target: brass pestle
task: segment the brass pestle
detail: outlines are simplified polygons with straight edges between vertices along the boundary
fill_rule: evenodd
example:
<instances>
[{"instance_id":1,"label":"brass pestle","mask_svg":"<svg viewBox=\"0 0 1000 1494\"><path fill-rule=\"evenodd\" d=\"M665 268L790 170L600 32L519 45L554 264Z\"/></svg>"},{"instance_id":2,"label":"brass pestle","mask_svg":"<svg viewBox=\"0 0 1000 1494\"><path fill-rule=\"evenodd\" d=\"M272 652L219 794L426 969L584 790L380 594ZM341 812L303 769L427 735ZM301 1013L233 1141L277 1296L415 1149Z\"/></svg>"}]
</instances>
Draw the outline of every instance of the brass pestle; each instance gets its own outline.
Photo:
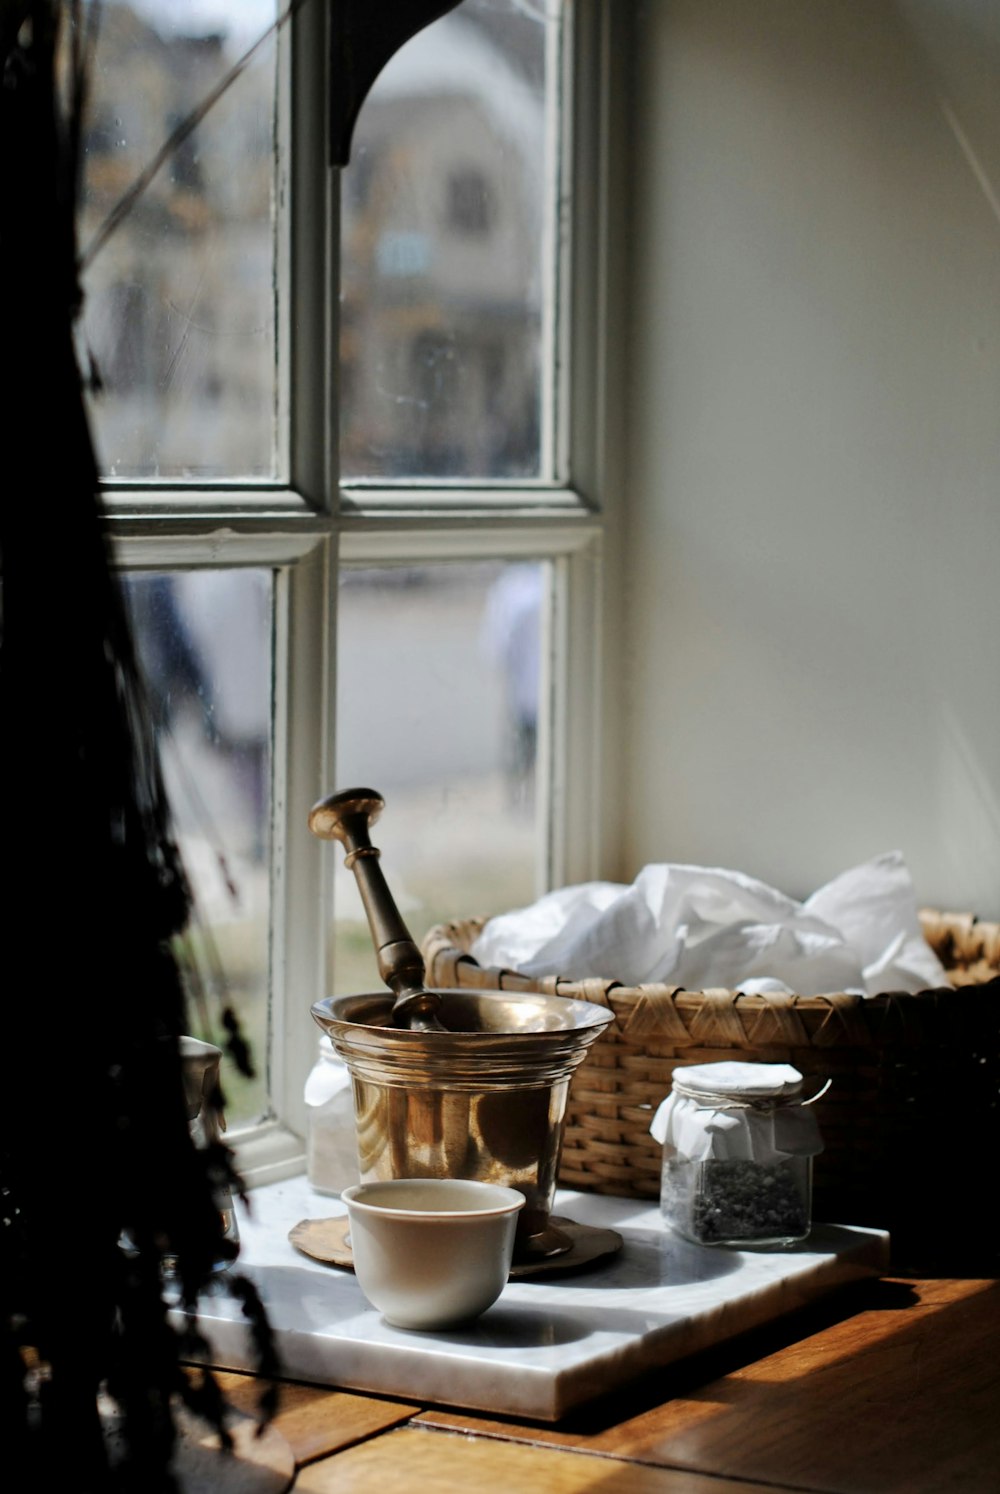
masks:
<instances>
[{"instance_id":1,"label":"brass pestle","mask_svg":"<svg viewBox=\"0 0 1000 1494\"><path fill-rule=\"evenodd\" d=\"M395 1027L427 1032L446 1031L438 1015L441 1007L441 995L424 987L425 966L422 956L401 917L381 869L379 850L372 844L369 832L384 808L384 798L371 788L346 789L320 800L309 813L309 828L318 838L338 840L346 849L345 865L354 872L375 946L380 977L395 995L390 1019Z\"/></svg>"}]
</instances>

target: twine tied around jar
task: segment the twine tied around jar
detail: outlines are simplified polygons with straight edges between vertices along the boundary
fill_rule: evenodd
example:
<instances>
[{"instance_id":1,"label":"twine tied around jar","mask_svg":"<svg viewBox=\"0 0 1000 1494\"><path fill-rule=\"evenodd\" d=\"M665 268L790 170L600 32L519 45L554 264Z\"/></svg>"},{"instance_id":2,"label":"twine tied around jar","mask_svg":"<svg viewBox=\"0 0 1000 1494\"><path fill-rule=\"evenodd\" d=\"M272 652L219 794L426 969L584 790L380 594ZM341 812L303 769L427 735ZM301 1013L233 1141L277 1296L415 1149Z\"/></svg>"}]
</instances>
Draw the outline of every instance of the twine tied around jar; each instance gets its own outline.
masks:
<instances>
[{"instance_id":1,"label":"twine tied around jar","mask_svg":"<svg viewBox=\"0 0 1000 1494\"><path fill-rule=\"evenodd\" d=\"M831 1087L832 1079L828 1077L814 1093L804 1097L800 1089L792 1093L749 1096L737 1096L726 1090L713 1091L688 1087L674 1075L672 1082L673 1093L681 1098L691 1100L703 1108L718 1110L757 1110L764 1111L795 1106L808 1106L818 1101Z\"/></svg>"}]
</instances>

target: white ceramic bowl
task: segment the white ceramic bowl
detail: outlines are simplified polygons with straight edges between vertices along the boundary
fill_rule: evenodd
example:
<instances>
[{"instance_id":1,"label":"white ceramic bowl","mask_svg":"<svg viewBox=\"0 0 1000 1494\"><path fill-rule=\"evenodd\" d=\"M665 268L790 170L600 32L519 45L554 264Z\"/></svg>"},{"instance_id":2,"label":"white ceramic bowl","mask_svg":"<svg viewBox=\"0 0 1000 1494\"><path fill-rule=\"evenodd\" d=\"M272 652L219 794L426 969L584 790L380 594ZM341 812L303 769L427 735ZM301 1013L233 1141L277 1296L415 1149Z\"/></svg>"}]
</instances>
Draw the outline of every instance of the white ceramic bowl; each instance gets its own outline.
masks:
<instances>
[{"instance_id":1,"label":"white ceramic bowl","mask_svg":"<svg viewBox=\"0 0 1000 1494\"><path fill-rule=\"evenodd\" d=\"M517 1214L525 1202L524 1194L506 1187L468 1179L397 1179L350 1186L340 1194L349 1211L351 1245L357 1279L366 1298L393 1325L413 1329L444 1328L466 1322L486 1311L498 1298L508 1278L512 1258Z\"/></svg>"}]
</instances>

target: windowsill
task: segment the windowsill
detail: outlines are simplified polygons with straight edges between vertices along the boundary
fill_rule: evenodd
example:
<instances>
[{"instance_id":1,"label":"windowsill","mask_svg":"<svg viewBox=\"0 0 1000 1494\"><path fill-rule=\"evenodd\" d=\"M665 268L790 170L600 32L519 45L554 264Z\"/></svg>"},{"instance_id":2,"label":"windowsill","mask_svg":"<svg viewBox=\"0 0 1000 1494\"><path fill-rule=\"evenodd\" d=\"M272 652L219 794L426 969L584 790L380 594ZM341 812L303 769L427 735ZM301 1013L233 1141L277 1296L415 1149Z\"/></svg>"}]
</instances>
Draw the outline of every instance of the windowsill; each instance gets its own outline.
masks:
<instances>
[{"instance_id":1,"label":"windowsill","mask_svg":"<svg viewBox=\"0 0 1000 1494\"><path fill-rule=\"evenodd\" d=\"M246 1188L255 1191L301 1175L305 1182L305 1152L303 1139L275 1120L241 1134L237 1133L228 1139L235 1153L237 1169Z\"/></svg>"}]
</instances>

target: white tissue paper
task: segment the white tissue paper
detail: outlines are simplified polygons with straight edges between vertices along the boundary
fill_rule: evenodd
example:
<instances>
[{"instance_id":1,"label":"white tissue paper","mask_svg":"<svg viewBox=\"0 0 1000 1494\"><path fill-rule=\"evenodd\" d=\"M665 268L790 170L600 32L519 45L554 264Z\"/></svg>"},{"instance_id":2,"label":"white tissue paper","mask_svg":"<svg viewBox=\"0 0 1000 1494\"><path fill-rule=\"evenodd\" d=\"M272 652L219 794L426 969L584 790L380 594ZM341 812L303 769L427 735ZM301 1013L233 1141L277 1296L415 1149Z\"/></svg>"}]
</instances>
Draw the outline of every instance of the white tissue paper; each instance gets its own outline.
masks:
<instances>
[{"instance_id":1,"label":"white tissue paper","mask_svg":"<svg viewBox=\"0 0 1000 1494\"><path fill-rule=\"evenodd\" d=\"M912 882L902 854L894 850L845 872L801 903L741 872L677 864L646 865L631 885L595 882L558 889L528 907L490 919L470 952L480 965L514 969L529 976L599 977L628 984L661 983L692 989L723 988L752 993L771 991L803 994L909 992L948 984L947 974L923 936Z\"/></svg>"}]
</instances>

